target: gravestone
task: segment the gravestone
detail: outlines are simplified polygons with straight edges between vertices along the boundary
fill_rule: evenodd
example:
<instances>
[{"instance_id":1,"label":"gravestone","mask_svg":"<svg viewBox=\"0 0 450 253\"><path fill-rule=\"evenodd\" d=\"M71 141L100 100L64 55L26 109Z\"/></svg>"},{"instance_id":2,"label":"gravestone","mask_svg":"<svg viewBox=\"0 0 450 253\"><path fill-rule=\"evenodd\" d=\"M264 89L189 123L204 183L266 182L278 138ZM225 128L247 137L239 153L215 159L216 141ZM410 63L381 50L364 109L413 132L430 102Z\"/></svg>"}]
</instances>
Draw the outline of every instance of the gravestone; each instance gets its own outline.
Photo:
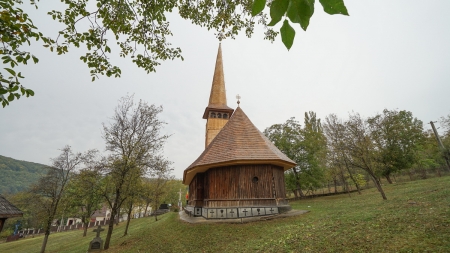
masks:
<instances>
[{"instance_id":1,"label":"gravestone","mask_svg":"<svg viewBox=\"0 0 450 253\"><path fill-rule=\"evenodd\" d=\"M90 242L88 252L95 252L102 251L103 249L103 241L100 237L100 232L105 230L103 229L102 229L100 225L96 228L98 229L94 229L93 232L97 232L97 234L95 238Z\"/></svg>"}]
</instances>

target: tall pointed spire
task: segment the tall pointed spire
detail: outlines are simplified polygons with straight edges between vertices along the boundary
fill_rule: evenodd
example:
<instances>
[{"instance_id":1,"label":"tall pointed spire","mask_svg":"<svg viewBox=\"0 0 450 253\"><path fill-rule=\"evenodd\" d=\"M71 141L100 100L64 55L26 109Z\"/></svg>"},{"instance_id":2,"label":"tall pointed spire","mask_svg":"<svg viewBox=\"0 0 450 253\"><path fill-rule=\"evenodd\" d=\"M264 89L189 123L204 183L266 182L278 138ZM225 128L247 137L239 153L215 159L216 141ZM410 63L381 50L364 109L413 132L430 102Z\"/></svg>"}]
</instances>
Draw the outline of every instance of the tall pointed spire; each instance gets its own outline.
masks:
<instances>
[{"instance_id":1,"label":"tall pointed spire","mask_svg":"<svg viewBox=\"0 0 450 253\"><path fill-rule=\"evenodd\" d=\"M218 107L220 108L227 107L226 97L225 84L223 66L221 43L219 45L216 62L212 85L211 90L208 107L212 107L214 108Z\"/></svg>"},{"instance_id":2,"label":"tall pointed spire","mask_svg":"<svg viewBox=\"0 0 450 253\"><path fill-rule=\"evenodd\" d=\"M223 66L222 54L221 43L219 43L219 46L216 61L214 74L211 89L209 101L208 105L204 113L203 118L206 119L208 118L208 114L211 109L215 110L214 109L230 111L232 114L233 109L227 106L226 92L225 85Z\"/></svg>"}]
</instances>

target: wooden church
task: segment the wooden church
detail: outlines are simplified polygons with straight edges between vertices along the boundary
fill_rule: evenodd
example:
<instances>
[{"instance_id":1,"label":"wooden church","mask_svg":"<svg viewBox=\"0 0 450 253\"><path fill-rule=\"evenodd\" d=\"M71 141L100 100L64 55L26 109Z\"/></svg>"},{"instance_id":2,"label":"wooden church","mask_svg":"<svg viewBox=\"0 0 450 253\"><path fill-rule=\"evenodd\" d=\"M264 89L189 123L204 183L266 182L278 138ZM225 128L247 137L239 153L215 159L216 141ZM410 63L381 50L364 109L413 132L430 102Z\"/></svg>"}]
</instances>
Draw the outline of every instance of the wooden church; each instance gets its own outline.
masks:
<instances>
[{"instance_id":1,"label":"wooden church","mask_svg":"<svg viewBox=\"0 0 450 253\"><path fill-rule=\"evenodd\" d=\"M202 216L208 219L242 218L256 216L271 215L291 210L285 198L284 172L296 164L286 156L257 129L239 106L235 110L227 106L221 47L219 46L209 101L202 117L206 119L205 150L184 172L183 183L189 186L189 193L186 211L196 216Z\"/></svg>"}]
</instances>

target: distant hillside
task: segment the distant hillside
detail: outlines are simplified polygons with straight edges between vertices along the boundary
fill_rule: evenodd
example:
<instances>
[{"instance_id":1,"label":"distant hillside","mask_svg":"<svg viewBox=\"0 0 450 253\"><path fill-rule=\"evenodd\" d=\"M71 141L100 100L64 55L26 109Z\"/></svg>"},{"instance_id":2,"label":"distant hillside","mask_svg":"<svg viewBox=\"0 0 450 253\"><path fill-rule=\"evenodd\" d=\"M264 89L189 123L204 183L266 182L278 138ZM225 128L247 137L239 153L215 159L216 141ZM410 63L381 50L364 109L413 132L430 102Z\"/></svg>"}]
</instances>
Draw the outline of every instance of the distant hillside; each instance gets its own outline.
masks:
<instances>
[{"instance_id":1,"label":"distant hillside","mask_svg":"<svg viewBox=\"0 0 450 253\"><path fill-rule=\"evenodd\" d=\"M46 165L35 163L17 160L7 157L0 155L0 194L7 193L14 193L25 190L32 184L36 182L40 177L46 173L45 168Z\"/></svg>"}]
</instances>

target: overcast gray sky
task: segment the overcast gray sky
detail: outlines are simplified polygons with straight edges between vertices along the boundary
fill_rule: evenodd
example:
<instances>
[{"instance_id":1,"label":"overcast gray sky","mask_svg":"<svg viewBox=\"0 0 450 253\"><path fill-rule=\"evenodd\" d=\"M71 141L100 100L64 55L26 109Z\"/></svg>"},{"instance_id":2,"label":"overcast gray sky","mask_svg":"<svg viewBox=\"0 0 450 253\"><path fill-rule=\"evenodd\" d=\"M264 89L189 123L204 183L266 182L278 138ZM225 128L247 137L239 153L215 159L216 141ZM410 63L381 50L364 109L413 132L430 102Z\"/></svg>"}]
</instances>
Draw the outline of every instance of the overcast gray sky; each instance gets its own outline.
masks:
<instances>
[{"instance_id":1,"label":"overcast gray sky","mask_svg":"<svg viewBox=\"0 0 450 253\"><path fill-rule=\"evenodd\" d=\"M423 1L413 0L377 1L345 0L350 16L326 15L318 2L307 32L298 29L292 50L287 51L279 38L273 44L264 40L260 30L250 39L240 35L236 40L226 39L222 44L228 105L236 108L236 93L241 95L241 108L261 131L273 124L281 123L294 116L302 123L304 111L315 111L321 119L333 112L344 119L352 110L366 117L386 109L409 110L429 128L428 122L449 114L450 76L450 0ZM22 69L25 86L34 90L36 94L33 98L23 98L0 110L0 155L49 165L49 158L58 156L60 148L68 144L78 151L94 148L104 151L104 142L101 136L102 122L108 122L119 98L127 94L135 94L135 98L165 107L161 117L167 124L163 133L172 134L165 147L165 154L174 164L174 176L182 179L182 172L203 152L205 123L202 116L208 102L218 44L213 32L193 25L171 13L169 19L174 36L170 39L173 45L181 47L185 60L165 61L155 73L147 74L126 59L115 57L114 62L122 67L122 78L103 78L92 83L88 68L78 59L84 50L73 50L68 55L58 56L39 46L31 47L40 60L39 65L30 65ZM55 34L58 27L49 16L41 15L50 9L49 3L41 3L39 11L31 11L35 24L45 32Z\"/></svg>"}]
</instances>

